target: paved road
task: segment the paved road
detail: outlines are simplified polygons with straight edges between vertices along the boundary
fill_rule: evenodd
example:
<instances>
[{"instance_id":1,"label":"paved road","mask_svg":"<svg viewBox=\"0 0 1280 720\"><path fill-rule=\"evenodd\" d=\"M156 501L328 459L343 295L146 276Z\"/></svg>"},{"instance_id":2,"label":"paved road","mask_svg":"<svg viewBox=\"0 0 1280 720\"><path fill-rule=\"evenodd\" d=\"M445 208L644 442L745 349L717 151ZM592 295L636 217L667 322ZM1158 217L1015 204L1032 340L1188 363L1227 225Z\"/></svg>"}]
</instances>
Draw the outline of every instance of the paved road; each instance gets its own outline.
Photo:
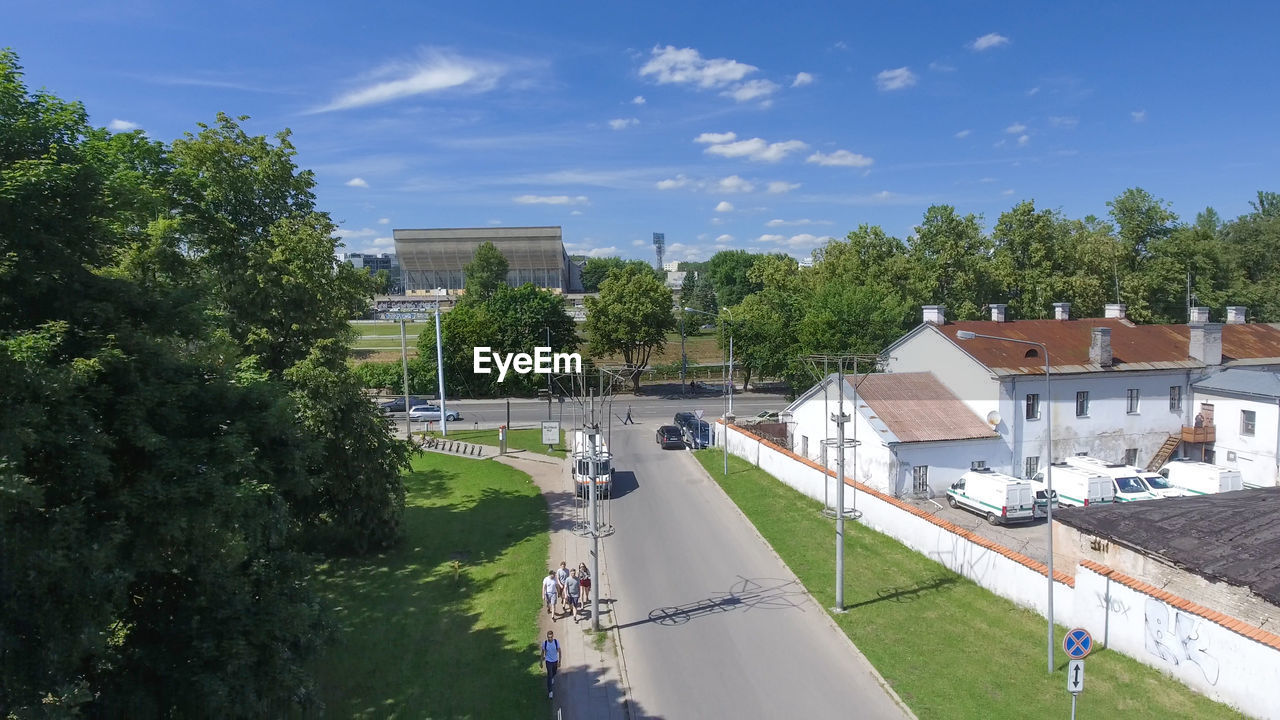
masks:
<instances>
[{"instance_id":1,"label":"paved road","mask_svg":"<svg viewBox=\"0 0 1280 720\"><path fill-rule=\"evenodd\" d=\"M647 422L643 414L640 425L613 428L615 480L612 521L618 532L606 541L616 598L613 608L619 627L637 717L670 718L901 718L906 716L847 641L794 581L781 563L686 451L662 451L656 446L653 435L657 422Z\"/></svg>"}]
</instances>

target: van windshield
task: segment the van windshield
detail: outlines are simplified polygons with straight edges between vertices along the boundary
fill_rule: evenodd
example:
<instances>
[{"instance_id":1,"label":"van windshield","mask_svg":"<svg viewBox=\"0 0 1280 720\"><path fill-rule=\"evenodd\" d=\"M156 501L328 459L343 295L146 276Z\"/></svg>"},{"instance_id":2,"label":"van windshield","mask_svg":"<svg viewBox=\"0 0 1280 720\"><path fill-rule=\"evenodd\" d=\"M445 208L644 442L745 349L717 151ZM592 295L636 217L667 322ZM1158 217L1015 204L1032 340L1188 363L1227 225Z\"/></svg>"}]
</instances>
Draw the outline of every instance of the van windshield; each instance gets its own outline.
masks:
<instances>
[{"instance_id":1,"label":"van windshield","mask_svg":"<svg viewBox=\"0 0 1280 720\"><path fill-rule=\"evenodd\" d=\"M1146 488L1138 477L1135 476L1131 477L1119 477L1114 480L1119 492L1127 494L1136 494L1146 492Z\"/></svg>"},{"instance_id":2,"label":"van windshield","mask_svg":"<svg viewBox=\"0 0 1280 720\"><path fill-rule=\"evenodd\" d=\"M1155 489L1164 490L1169 490L1175 487L1166 479L1162 476L1153 474L1145 476L1142 479L1150 486Z\"/></svg>"}]
</instances>

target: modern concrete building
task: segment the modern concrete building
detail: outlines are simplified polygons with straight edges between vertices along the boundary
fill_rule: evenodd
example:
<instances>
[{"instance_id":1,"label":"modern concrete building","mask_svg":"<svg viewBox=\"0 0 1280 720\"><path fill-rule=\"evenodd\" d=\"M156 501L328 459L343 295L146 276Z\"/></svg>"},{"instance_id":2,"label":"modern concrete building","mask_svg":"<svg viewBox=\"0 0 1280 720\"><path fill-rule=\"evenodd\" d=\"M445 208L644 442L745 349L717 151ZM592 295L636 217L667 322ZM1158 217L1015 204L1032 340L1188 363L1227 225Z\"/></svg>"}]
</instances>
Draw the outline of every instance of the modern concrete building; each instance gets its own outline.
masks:
<instances>
[{"instance_id":1,"label":"modern concrete building","mask_svg":"<svg viewBox=\"0 0 1280 720\"><path fill-rule=\"evenodd\" d=\"M337 255L339 262L346 262L356 268L365 270L372 275L386 269L390 278L390 287L386 289L392 294L401 294L403 290L403 285L400 266L397 255L392 253L373 254L359 253L342 253Z\"/></svg>"},{"instance_id":2,"label":"modern concrete building","mask_svg":"<svg viewBox=\"0 0 1280 720\"><path fill-rule=\"evenodd\" d=\"M465 267L473 260L477 248L484 242L492 242L509 262L507 283L514 286L529 283L557 292L581 291L580 269L569 258L565 250L560 226L548 227L502 227L435 229L395 229L393 235L404 279L405 294L410 295L428 295L440 287L453 295L464 290Z\"/></svg>"}]
</instances>

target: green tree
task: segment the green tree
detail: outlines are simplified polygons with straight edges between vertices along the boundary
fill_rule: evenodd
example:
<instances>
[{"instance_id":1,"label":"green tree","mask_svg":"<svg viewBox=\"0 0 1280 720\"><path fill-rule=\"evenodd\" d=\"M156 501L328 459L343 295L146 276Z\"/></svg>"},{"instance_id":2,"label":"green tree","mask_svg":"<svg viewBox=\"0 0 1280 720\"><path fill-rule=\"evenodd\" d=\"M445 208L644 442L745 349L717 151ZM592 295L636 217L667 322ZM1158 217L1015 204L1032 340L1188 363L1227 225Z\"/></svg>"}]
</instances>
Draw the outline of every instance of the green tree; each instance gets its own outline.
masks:
<instances>
[{"instance_id":1,"label":"green tree","mask_svg":"<svg viewBox=\"0 0 1280 720\"><path fill-rule=\"evenodd\" d=\"M1108 203L1112 219L1115 223L1120 241L1125 249L1129 268L1134 269L1147 257L1149 244L1169 236L1178 225L1178 218L1164 201L1153 196L1142 188L1129 188Z\"/></svg>"},{"instance_id":2,"label":"green tree","mask_svg":"<svg viewBox=\"0 0 1280 720\"><path fill-rule=\"evenodd\" d=\"M960 216L951 205L935 205L927 209L922 222L908 243L913 275L911 285L915 298L946 305L949 316L958 319L972 319L979 316L981 307L994 297L990 263L992 250L990 241L983 233L977 215Z\"/></svg>"},{"instance_id":3,"label":"green tree","mask_svg":"<svg viewBox=\"0 0 1280 720\"><path fill-rule=\"evenodd\" d=\"M776 377L784 376L797 359L796 336L795 328L802 308L798 265L793 258L782 256L772 256L761 259L752 269L750 278L761 285L761 290L749 295L738 305L732 308L731 322L721 322L721 346L725 345L725 331L731 330L733 335L736 367L741 367L744 375L743 386L745 392L753 374Z\"/></svg>"},{"instance_id":4,"label":"green tree","mask_svg":"<svg viewBox=\"0 0 1280 720\"><path fill-rule=\"evenodd\" d=\"M1003 290L1012 319L1036 319L1049 317L1052 304L1063 297L1064 288L1059 279L1071 269L1062 257L1069 229L1056 212L1049 210L1037 210L1033 201L1025 201L1002 213L993 230L992 276L994 280Z\"/></svg>"},{"instance_id":5,"label":"green tree","mask_svg":"<svg viewBox=\"0 0 1280 720\"><path fill-rule=\"evenodd\" d=\"M660 280L665 280L665 274L655 269L647 262L635 259L627 260L617 257L606 257L602 258L587 258L581 277L584 291L590 293L598 292L601 284L612 271L630 267L640 271L651 273Z\"/></svg>"},{"instance_id":6,"label":"green tree","mask_svg":"<svg viewBox=\"0 0 1280 720\"><path fill-rule=\"evenodd\" d=\"M1259 191L1252 212L1225 224L1220 231L1225 253L1237 259L1229 292L1236 303L1249 306L1251 314L1256 314L1261 322L1280 322L1280 194Z\"/></svg>"},{"instance_id":7,"label":"green tree","mask_svg":"<svg viewBox=\"0 0 1280 720\"><path fill-rule=\"evenodd\" d=\"M465 268L465 277L464 284L467 296L476 301L483 301L493 294L501 286L506 284L509 270L509 262L492 242L485 241L478 246L472 261Z\"/></svg>"},{"instance_id":8,"label":"green tree","mask_svg":"<svg viewBox=\"0 0 1280 720\"><path fill-rule=\"evenodd\" d=\"M715 290L718 303L722 307L737 305L749 294L760 289L760 285L750 280L749 271L761 256L742 250L725 250L716 253L706 264L706 274Z\"/></svg>"},{"instance_id":9,"label":"green tree","mask_svg":"<svg viewBox=\"0 0 1280 720\"><path fill-rule=\"evenodd\" d=\"M613 354L621 355L630 374L634 389L639 389L640 375L648 364L653 351L665 348L665 333L675 328L671 291L651 273L646 273L632 267L612 272L601 286L599 296L586 298L587 317L584 328L589 340L589 352L597 358Z\"/></svg>"}]
</instances>

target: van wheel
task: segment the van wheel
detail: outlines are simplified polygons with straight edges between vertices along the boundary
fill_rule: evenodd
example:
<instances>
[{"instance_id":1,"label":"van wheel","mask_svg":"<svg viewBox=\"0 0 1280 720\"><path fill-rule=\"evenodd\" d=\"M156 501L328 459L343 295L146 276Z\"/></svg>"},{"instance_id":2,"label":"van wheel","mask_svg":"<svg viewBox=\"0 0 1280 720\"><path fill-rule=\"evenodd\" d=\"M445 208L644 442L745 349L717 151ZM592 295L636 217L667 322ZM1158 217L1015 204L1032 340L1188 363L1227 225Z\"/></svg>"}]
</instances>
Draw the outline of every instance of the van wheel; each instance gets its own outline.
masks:
<instances>
[{"instance_id":1,"label":"van wheel","mask_svg":"<svg viewBox=\"0 0 1280 720\"><path fill-rule=\"evenodd\" d=\"M956 500L953 496L948 495L947 502L951 508L957 508L958 504Z\"/></svg>"},{"instance_id":2,"label":"van wheel","mask_svg":"<svg viewBox=\"0 0 1280 720\"><path fill-rule=\"evenodd\" d=\"M986 519L989 524L993 526L998 526L1000 523L999 518L992 513L987 513Z\"/></svg>"}]
</instances>

